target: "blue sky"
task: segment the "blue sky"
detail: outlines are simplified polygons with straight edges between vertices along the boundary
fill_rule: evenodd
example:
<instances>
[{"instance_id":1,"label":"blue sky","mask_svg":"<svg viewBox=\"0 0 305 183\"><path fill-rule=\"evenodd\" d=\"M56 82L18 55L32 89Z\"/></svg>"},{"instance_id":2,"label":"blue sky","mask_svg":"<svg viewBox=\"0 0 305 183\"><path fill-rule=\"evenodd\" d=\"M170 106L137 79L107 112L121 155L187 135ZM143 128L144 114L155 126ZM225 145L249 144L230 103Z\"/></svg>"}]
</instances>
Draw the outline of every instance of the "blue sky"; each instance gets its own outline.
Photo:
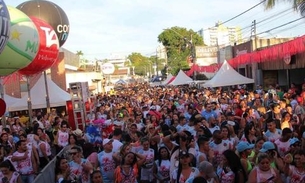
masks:
<instances>
[{"instance_id":1,"label":"blue sky","mask_svg":"<svg viewBox=\"0 0 305 183\"><path fill-rule=\"evenodd\" d=\"M187 0L189 1L181 0L51 0L56 4L62 8L66 13L70 22L70 31L68 39L63 47L73 52L80 50L84 53L84 57L90 60L101 59L117 56L126 56L133 52L139 52L147 56L155 54L156 49L159 44L157 40L158 35L166 28L177 26L183 27L197 31L202 28L206 28L214 26L217 21L225 21L253 6L259 2L259 0ZM287 9L291 6L286 3L282 3L273 9L266 11L262 5L235 19L225 24L228 26L239 26L242 28L249 26L254 19L258 22L273 15L280 14L279 16L275 18L262 23L257 26L257 33L263 32L282 24L300 18L299 14ZM259 35L265 37L278 37L303 35L304 31L305 19L265 34ZM6 4L16 7L25 0L5 0ZM243 37L249 37L251 28L243 29ZM285 10L286 12L279 14Z\"/></svg>"}]
</instances>

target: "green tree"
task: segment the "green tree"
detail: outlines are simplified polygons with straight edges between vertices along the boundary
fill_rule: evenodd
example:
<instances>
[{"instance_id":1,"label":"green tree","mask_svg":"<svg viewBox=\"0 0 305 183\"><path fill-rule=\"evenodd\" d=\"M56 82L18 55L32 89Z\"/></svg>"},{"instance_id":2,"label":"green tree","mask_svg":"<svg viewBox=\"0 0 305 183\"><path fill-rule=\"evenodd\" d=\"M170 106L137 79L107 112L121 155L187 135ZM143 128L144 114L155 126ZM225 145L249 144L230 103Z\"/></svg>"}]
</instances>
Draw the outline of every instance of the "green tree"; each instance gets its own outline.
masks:
<instances>
[{"instance_id":1,"label":"green tree","mask_svg":"<svg viewBox=\"0 0 305 183\"><path fill-rule=\"evenodd\" d=\"M280 2L287 2L287 1L291 3L292 6L295 10L300 11L303 16L305 12L305 0L266 0L265 3L265 5L266 9L270 9L274 7L274 6Z\"/></svg>"},{"instance_id":2,"label":"green tree","mask_svg":"<svg viewBox=\"0 0 305 183\"><path fill-rule=\"evenodd\" d=\"M200 45L204 45L202 37L192 30L193 29L187 30L186 28L178 27L177 26L169 29L164 29L164 30L158 37L158 41L163 44L166 48L167 49L168 65L169 70L172 74L176 74L178 73L180 69L185 69L189 68L187 61L187 59L190 55L194 55L195 50L195 46Z\"/></svg>"},{"instance_id":3,"label":"green tree","mask_svg":"<svg viewBox=\"0 0 305 183\"><path fill-rule=\"evenodd\" d=\"M135 67L135 73L136 75L140 75L145 76L147 72L149 72L151 69L151 63L148 57L143 56L142 54L133 52L127 58L131 61L131 65Z\"/></svg>"}]
</instances>

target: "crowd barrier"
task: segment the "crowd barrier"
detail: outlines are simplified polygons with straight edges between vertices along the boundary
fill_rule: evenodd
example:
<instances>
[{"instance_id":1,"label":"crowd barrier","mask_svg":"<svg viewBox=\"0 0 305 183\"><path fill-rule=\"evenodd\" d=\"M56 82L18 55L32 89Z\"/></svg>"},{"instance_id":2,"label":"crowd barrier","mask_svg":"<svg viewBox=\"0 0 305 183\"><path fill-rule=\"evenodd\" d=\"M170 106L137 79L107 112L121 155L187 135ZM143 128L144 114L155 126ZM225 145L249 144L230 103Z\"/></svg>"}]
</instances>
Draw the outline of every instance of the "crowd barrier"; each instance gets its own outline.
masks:
<instances>
[{"instance_id":1,"label":"crowd barrier","mask_svg":"<svg viewBox=\"0 0 305 183\"><path fill-rule=\"evenodd\" d=\"M56 157L54 157L40 172L35 179L33 183L54 183L55 181L55 171L56 161ZM55 156L61 156L63 154L63 150L62 150Z\"/></svg>"}]
</instances>

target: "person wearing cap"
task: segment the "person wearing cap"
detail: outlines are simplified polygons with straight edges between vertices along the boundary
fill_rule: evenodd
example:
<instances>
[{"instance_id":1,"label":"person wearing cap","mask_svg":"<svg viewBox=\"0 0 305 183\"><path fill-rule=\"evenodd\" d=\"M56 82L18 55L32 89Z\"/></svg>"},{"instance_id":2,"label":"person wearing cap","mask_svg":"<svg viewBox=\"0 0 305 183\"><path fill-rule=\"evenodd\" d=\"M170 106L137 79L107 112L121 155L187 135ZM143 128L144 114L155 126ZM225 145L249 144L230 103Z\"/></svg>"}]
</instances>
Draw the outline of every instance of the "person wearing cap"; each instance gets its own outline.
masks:
<instances>
[{"instance_id":1,"label":"person wearing cap","mask_svg":"<svg viewBox=\"0 0 305 183\"><path fill-rule=\"evenodd\" d=\"M102 140L104 141L102 142L104 150L102 152L98 153L98 158L99 168L102 174L102 176L104 183L110 183L114 182L114 177L115 164L116 166L115 161L113 157L114 153L112 150L113 148L112 142L113 144L113 140L107 138Z\"/></svg>"},{"instance_id":2,"label":"person wearing cap","mask_svg":"<svg viewBox=\"0 0 305 183\"><path fill-rule=\"evenodd\" d=\"M190 166L191 160L191 158L189 152L185 151L180 151L179 154L179 160L178 167L173 171L171 179L171 182L183 183L187 183L195 177L197 177L199 173L199 171L197 168L193 167Z\"/></svg>"},{"instance_id":3,"label":"person wearing cap","mask_svg":"<svg viewBox=\"0 0 305 183\"><path fill-rule=\"evenodd\" d=\"M294 137L290 139L289 140L289 145L290 145L289 149L289 153L294 154L294 152L295 152L301 149L301 143L299 139L295 137Z\"/></svg>"},{"instance_id":4,"label":"person wearing cap","mask_svg":"<svg viewBox=\"0 0 305 183\"><path fill-rule=\"evenodd\" d=\"M282 183L282 181L278 170L275 168L271 166L271 162L270 157L268 154L264 153L259 153L258 156L257 160L257 164L250 173L248 177L248 183Z\"/></svg>"},{"instance_id":5,"label":"person wearing cap","mask_svg":"<svg viewBox=\"0 0 305 183\"><path fill-rule=\"evenodd\" d=\"M251 151L254 147L254 144L248 144L250 143L243 141L241 141L237 144L236 149L239 154L240 159L241 157L241 163L243 167L246 172L247 175L251 172L252 168L253 168L251 163L248 158L248 157L251 153Z\"/></svg>"},{"instance_id":6,"label":"person wearing cap","mask_svg":"<svg viewBox=\"0 0 305 183\"><path fill-rule=\"evenodd\" d=\"M280 158L276 148L274 144L275 143L269 142L271 141L266 141L262 146L262 148L258 151L262 153L266 153L268 154L270 158L269 157L270 161L270 166L276 169L282 170L284 166L282 159Z\"/></svg>"}]
</instances>

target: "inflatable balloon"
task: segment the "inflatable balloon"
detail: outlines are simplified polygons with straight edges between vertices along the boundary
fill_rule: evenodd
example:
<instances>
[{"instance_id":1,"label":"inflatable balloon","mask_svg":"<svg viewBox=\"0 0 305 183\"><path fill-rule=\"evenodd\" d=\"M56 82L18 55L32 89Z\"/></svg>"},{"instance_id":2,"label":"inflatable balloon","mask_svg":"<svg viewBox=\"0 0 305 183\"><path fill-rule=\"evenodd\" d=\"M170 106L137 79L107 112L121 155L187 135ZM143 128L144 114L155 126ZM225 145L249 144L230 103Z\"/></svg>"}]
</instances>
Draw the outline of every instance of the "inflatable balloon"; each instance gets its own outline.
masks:
<instances>
[{"instance_id":1,"label":"inflatable balloon","mask_svg":"<svg viewBox=\"0 0 305 183\"><path fill-rule=\"evenodd\" d=\"M26 14L31 17L36 17L42 20L43 20L53 27L58 37L59 41L59 45L61 46L64 44L68 37L69 33L69 21L67 16L63 10L57 5L52 2L43 0L30 0L32 1L27 1L17 6L18 9L22 11Z\"/></svg>"},{"instance_id":2,"label":"inflatable balloon","mask_svg":"<svg viewBox=\"0 0 305 183\"><path fill-rule=\"evenodd\" d=\"M41 72L51 67L55 62L58 56L59 52L59 44L57 36L53 28L44 21L39 19L35 17L30 17L38 30L40 41L37 54L33 61L27 66L24 68L19 70L18 73L22 74L23 75L33 75L37 73Z\"/></svg>"},{"instance_id":3,"label":"inflatable balloon","mask_svg":"<svg viewBox=\"0 0 305 183\"><path fill-rule=\"evenodd\" d=\"M6 5L3 0L0 0L1 11L0 12L0 21L1 19L0 26L0 54L1 54L3 50L6 45L9 38L10 30L10 18L8 10Z\"/></svg>"},{"instance_id":4,"label":"inflatable balloon","mask_svg":"<svg viewBox=\"0 0 305 183\"><path fill-rule=\"evenodd\" d=\"M25 67L30 64L35 57L37 53L38 49L39 41L38 31L35 25L29 17L25 14L19 10L11 6L7 6L10 16L10 20L11 28L9 40L3 51L0 55L0 76L6 76L20 69Z\"/></svg>"}]
</instances>

